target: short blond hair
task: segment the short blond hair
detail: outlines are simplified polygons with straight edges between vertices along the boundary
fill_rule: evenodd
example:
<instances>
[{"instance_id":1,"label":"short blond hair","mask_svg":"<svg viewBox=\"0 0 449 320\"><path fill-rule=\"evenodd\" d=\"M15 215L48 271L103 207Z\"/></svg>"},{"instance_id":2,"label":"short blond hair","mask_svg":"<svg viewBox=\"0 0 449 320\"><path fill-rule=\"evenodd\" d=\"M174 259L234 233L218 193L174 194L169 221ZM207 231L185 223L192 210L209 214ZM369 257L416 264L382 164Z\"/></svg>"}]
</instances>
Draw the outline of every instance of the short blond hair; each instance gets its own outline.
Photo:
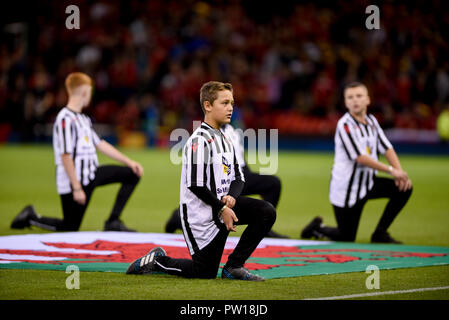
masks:
<instances>
[{"instance_id":1,"label":"short blond hair","mask_svg":"<svg viewBox=\"0 0 449 320\"><path fill-rule=\"evenodd\" d=\"M352 81L354 82L351 82L345 85L344 88L343 92L345 93L347 89L355 88L360 87L365 88L368 93L368 89L366 85L362 83L357 81Z\"/></svg>"},{"instance_id":2,"label":"short blond hair","mask_svg":"<svg viewBox=\"0 0 449 320\"><path fill-rule=\"evenodd\" d=\"M88 85L92 86L93 85L93 81L91 77L84 73L80 72L73 72L68 75L65 81L65 86L67 91L69 95L73 94L74 90L83 85Z\"/></svg>"},{"instance_id":3,"label":"short blond hair","mask_svg":"<svg viewBox=\"0 0 449 320\"><path fill-rule=\"evenodd\" d=\"M217 99L219 91L228 90L232 93L233 93L233 88L231 84L230 83L226 83L215 81L210 81L202 85L200 92L200 101L201 107L205 112L204 107L204 102L209 101L211 105Z\"/></svg>"}]
</instances>

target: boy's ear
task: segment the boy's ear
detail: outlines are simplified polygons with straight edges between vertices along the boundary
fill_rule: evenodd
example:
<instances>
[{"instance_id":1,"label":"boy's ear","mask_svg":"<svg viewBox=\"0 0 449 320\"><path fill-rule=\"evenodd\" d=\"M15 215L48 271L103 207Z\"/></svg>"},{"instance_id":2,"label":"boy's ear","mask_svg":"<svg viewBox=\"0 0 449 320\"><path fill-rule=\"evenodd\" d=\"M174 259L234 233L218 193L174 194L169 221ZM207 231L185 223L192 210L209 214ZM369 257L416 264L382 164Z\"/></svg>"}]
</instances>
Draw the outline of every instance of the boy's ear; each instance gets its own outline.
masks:
<instances>
[{"instance_id":1,"label":"boy's ear","mask_svg":"<svg viewBox=\"0 0 449 320\"><path fill-rule=\"evenodd\" d=\"M203 104L203 107L205 111L210 112L212 107L211 103L209 101L205 101Z\"/></svg>"}]
</instances>

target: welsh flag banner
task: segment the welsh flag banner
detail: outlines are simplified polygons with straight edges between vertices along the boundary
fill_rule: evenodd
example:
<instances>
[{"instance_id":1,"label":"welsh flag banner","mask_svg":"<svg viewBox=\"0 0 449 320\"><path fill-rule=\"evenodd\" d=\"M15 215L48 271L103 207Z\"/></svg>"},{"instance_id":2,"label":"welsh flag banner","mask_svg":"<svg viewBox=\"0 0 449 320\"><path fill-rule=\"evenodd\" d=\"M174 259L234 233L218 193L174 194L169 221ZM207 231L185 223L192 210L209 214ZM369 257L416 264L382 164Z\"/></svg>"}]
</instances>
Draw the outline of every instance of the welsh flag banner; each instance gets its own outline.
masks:
<instances>
[{"instance_id":1,"label":"welsh flag banner","mask_svg":"<svg viewBox=\"0 0 449 320\"><path fill-rule=\"evenodd\" d=\"M63 232L59 233L50 233L4 236L0 237L0 269L20 269L65 270L70 265L77 265L80 271L125 272L130 263L156 246L162 246L169 256L176 258L190 258L183 236L178 234L135 233L118 232ZM449 247L414 246L381 244L367 244L265 238L244 266L267 279L365 271L368 266L374 265L381 269L408 268L449 264ZM239 240L239 237L228 237L221 263L222 267Z\"/></svg>"}]
</instances>

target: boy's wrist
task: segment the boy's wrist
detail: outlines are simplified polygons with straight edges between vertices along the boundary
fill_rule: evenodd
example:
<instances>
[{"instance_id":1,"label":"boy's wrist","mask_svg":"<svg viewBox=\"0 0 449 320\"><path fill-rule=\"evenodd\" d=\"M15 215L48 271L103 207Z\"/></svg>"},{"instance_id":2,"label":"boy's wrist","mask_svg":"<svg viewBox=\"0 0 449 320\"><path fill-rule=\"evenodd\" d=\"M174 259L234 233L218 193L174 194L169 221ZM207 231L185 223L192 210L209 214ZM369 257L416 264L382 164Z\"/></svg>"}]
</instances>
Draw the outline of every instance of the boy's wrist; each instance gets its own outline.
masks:
<instances>
[{"instance_id":1,"label":"boy's wrist","mask_svg":"<svg viewBox=\"0 0 449 320\"><path fill-rule=\"evenodd\" d=\"M219 220L222 216L223 211L228 207L225 205L219 210L218 215Z\"/></svg>"}]
</instances>

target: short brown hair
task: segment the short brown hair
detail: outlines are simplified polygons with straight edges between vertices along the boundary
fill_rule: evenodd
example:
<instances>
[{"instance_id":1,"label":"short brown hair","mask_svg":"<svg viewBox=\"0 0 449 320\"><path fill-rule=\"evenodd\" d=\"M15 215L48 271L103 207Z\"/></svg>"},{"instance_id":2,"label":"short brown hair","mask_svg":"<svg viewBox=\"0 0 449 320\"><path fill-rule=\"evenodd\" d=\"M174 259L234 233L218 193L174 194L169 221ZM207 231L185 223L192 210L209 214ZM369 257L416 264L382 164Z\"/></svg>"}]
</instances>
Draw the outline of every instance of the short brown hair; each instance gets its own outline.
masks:
<instances>
[{"instance_id":1,"label":"short brown hair","mask_svg":"<svg viewBox=\"0 0 449 320\"><path fill-rule=\"evenodd\" d=\"M350 88L363 87L367 90L369 89L362 83L357 81L352 81L354 82L351 82L345 85L344 88L343 92L344 92L348 89Z\"/></svg>"},{"instance_id":2,"label":"short brown hair","mask_svg":"<svg viewBox=\"0 0 449 320\"><path fill-rule=\"evenodd\" d=\"M205 112L204 107L204 102L209 101L212 105L215 100L216 100L218 96L217 91L229 90L232 94L233 90L232 86L230 83L226 83L215 81L211 81L204 84L203 85L200 90L200 101L201 107Z\"/></svg>"},{"instance_id":3,"label":"short brown hair","mask_svg":"<svg viewBox=\"0 0 449 320\"><path fill-rule=\"evenodd\" d=\"M65 81L65 86L67 91L69 95L72 94L75 89L83 85L88 85L92 86L93 85L93 81L91 77L84 73L78 72L73 72L68 75Z\"/></svg>"}]
</instances>

